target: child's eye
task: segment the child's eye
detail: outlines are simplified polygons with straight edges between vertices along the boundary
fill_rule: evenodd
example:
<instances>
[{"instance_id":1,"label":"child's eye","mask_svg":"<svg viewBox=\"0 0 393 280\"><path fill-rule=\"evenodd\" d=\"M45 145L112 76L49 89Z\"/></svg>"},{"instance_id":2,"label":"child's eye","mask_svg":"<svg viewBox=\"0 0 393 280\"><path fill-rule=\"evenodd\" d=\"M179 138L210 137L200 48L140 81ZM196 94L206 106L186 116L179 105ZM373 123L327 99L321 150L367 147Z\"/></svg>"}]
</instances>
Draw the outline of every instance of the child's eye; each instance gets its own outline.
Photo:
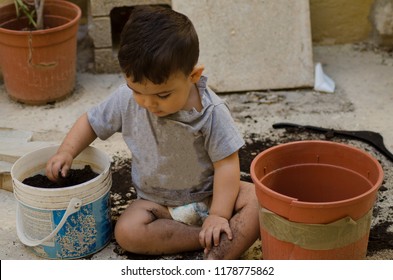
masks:
<instances>
[{"instance_id":1,"label":"child's eye","mask_svg":"<svg viewBox=\"0 0 393 280\"><path fill-rule=\"evenodd\" d=\"M166 93L168 94L156 95L159 97L157 98L164 99L165 99L169 97L170 95L170 93Z\"/></svg>"}]
</instances>

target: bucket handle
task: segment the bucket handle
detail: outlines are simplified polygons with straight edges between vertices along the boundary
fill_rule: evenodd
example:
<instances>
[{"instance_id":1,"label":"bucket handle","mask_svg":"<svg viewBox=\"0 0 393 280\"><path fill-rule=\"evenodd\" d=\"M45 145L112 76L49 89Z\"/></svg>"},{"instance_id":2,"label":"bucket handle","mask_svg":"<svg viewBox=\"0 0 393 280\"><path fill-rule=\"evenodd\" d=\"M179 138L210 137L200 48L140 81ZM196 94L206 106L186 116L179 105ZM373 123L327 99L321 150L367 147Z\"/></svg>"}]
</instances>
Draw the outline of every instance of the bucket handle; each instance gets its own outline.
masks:
<instances>
[{"instance_id":1,"label":"bucket handle","mask_svg":"<svg viewBox=\"0 0 393 280\"><path fill-rule=\"evenodd\" d=\"M79 211L82 205L82 200L78 198L72 198L70 201L68 206L61 220L54 230L46 237L40 240L33 240L26 236L24 230L21 220L20 208L20 204L18 204L16 211L17 220L16 227L18 237L22 243L28 246L32 247L40 245L46 241L52 239L61 229L69 216Z\"/></svg>"}]
</instances>

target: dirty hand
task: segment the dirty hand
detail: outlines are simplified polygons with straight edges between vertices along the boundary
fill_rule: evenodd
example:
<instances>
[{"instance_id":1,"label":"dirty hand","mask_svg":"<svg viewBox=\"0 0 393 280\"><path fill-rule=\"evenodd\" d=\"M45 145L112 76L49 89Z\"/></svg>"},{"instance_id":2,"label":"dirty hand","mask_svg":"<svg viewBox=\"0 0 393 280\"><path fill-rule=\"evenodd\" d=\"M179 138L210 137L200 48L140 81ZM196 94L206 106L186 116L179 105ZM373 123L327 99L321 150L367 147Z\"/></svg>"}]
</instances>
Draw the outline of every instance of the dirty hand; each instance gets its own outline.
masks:
<instances>
[{"instance_id":1,"label":"dirty hand","mask_svg":"<svg viewBox=\"0 0 393 280\"><path fill-rule=\"evenodd\" d=\"M226 233L229 240L232 240L232 232L230 228L229 223L227 219L216 215L209 215L204 222L201 230L199 234L199 241L202 247L205 248L204 253L207 254L211 250L212 246L218 246L220 241L220 237L221 233Z\"/></svg>"},{"instance_id":2,"label":"dirty hand","mask_svg":"<svg viewBox=\"0 0 393 280\"><path fill-rule=\"evenodd\" d=\"M71 167L73 159L73 158L69 153L63 152L58 152L58 153L48 160L46 167L46 175L50 181L58 181L60 176L64 178L67 176L68 172Z\"/></svg>"}]
</instances>

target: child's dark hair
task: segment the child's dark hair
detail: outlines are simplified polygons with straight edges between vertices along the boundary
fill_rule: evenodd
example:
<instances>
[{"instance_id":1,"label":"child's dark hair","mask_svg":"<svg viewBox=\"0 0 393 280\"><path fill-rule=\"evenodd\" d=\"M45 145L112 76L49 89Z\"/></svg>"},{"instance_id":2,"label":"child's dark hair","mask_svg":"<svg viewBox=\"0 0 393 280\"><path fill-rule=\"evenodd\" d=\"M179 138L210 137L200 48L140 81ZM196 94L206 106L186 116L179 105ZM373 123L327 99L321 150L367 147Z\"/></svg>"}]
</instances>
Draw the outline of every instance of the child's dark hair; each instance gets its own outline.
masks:
<instances>
[{"instance_id":1,"label":"child's dark hair","mask_svg":"<svg viewBox=\"0 0 393 280\"><path fill-rule=\"evenodd\" d=\"M125 25L121 34L120 48L118 54L118 59L122 70L128 77L132 77L133 81L139 83L147 79L156 84L160 84L166 82L171 75L179 70L187 76L191 73L198 60L199 54L199 43L197 34L191 21L184 15L167 8L159 6L136 6L132 11L130 17Z\"/></svg>"}]
</instances>

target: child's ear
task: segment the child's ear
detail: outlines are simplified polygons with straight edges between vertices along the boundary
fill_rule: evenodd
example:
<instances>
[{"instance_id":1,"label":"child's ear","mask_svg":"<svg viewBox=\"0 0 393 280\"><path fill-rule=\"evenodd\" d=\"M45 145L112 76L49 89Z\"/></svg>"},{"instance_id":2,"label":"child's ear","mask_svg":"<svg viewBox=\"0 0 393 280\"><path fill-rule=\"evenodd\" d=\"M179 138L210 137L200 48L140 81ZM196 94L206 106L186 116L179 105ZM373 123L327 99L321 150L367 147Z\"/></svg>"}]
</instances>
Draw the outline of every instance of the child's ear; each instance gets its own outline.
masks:
<instances>
[{"instance_id":1,"label":"child's ear","mask_svg":"<svg viewBox=\"0 0 393 280\"><path fill-rule=\"evenodd\" d=\"M197 83L202 75L202 74L204 70L204 66L202 65L198 65L196 66L195 66L190 75L191 81L193 83Z\"/></svg>"}]
</instances>

